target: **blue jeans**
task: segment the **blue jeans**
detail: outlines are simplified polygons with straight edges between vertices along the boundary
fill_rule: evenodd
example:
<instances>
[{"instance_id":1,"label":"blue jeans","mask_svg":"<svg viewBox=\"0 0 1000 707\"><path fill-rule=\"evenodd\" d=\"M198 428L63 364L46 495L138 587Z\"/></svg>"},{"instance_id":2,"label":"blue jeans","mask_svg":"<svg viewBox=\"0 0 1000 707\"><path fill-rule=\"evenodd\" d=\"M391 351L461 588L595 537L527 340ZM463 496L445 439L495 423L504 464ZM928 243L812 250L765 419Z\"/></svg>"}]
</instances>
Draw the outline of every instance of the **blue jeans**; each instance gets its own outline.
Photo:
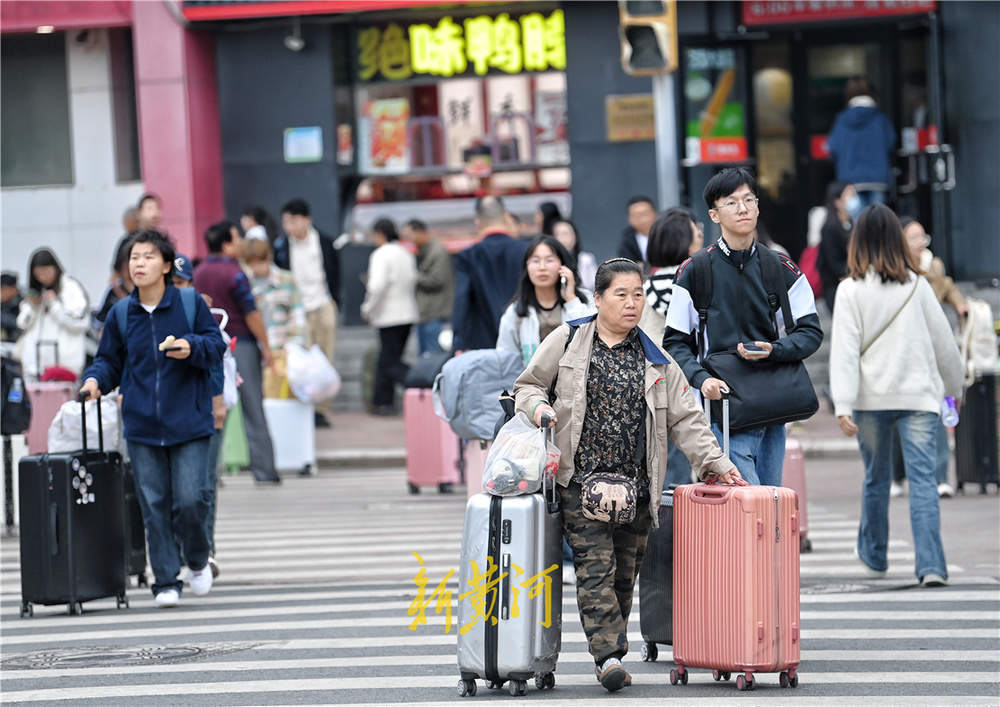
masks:
<instances>
[{"instance_id":1,"label":"blue jeans","mask_svg":"<svg viewBox=\"0 0 1000 707\"><path fill-rule=\"evenodd\" d=\"M872 204L885 204L887 196L887 191L881 190L867 190L865 191L857 191L857 194L860 200L862 208L866 207Z\"/></svg>"},{"instance_id":2,"label":"blue jeans","mask_svg":"<svg viewBox=\"0 0 1000 707\"><path fill-rule=\"evenodd\" d=\"M662 489L665 490L671 485L675 485L690 484L692 468L690 462L684 453L668 439L667 463L662 485Z\"/></svg>"},{"instance_id":3,"label":"blue jeans","mask_svg":"<svg viewBox=\"0 0 1000 707\"><path fill-rule=\"evenodd\" d=\"M732 433L730 435L730 459L737 468L743 478L751 485L781 486L786 436L784 423ZM721 427L713 422L712 430L721 446L723 442Z\"/></svg>"},{"instance_id":4,"label":"blue jeans","mask_svg":"<svg viewBox=\"0 0 1000 707\"><path fill-rule=\"evenodd\" d=\"M936 433L935 479L938 484L947 483L950 454L949 443L947 431L943 424L939 422ZM902 454L901 446L897 437L894 447L892 463L892 481L901 482L905 479L905 467Z\"/></svg>"},{"instance_id":5,"label":"blue jeans","mask_svg":"<svg viewBox=\"0 0 1000 707\"><path fill-rule=\"evenodd\" d=\"M206 522L206 532L210 549L209 554L214 556L215 552L214 537L214 531L216 516L217 476L218 461L222 444L223 430L218 429L209 441L205 480L208 497L208 512Z\"/></svg>"},{"instance_id":6,"label":"blue jeans","mask_svg":"<svg viewBox=\"0 0 1000 707\"><path fill-rule=\"evenodd\" d=\"M855 411L854 420L859 429L858 441L866 472L863 490L862 513L857 546L858 553L864 563L876 570L887 570L888 520L889 491L893 449L897 437L902 450L905 471L909 484L909 500L911 527L915 549L915 573L919 580L931 572L947 578L947 570L940 533L939 503L934 472L936 452L936 427L940 426L939 416L935 413L907 411Z\"/></svg>"},{"instance_id":7,"label":"blue jeans","mask_svg":"<svg viewBox=\"0 0 1000 707\"><path fill-rule=\"evenodd\" d=\"M443 329L446 322L445 320L432 320L427 322L417 324L418 350L419 355L423 355L426 352L439 352L443 350L438 342L438 338Z\"/></svg>"},{"instance_id":8,"label":"blue jeans","mask_svg":"<svg viewBox=\"0 0 1000 707\"><path fill-rule=\"evenodd\" d=\"M166 589L182 590L183 583L176 579L181 564L178 540L189 567L195 571L205 568L209 554L209 542L206 530L206 519L209 507L205 484L205 467L211 439L207 437L172 446L158 447L129 441L128 446L148 541L150 562L154 574L153 595Z\"/></svg>"}]
</instances>

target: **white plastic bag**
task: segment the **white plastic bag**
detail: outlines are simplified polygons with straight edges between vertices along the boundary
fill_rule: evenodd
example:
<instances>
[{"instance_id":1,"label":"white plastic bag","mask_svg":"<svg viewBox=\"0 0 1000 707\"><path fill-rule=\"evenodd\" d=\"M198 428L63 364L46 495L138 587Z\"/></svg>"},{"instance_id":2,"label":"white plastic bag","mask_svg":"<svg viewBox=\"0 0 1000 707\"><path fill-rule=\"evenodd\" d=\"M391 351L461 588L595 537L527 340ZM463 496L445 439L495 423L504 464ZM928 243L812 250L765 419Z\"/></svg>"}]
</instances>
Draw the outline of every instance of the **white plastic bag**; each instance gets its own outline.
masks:
<instances>
[{"instance_id":1,"label":"white plastic bag","mask_svg":"<svg viewBox=\"0 0 1000 707\"><path fill-rule=\"evenodd\" d=\"M307 403L318 403L336 397L341 385L341 378L317 344L307 350L299 344L291 343L286 345L286 374L291 392L300 400Z\"/></svg>"},{"instance_id":2,"label":"white plastic bag","mask_svg":"<svg viewBox=\"0 0 1000 707\"><path fill-rule=\"evenodd\" d=\"M80 403L75 400L64 402L48 429L48 441L47 452L52 453L74 452L83 449L83 441ZM100 397L104 445L105 452L117 451L124 452L124 443L118 393L111 393ZM96 401L86 402L87 444L88 450L97 451L99 447Z\"/></svg>"},{"instance_id":3,"label":"white plastic bag","mask_svg":"<svg viewBox=\"0 0 1000 707\"><path fill-rule=\"evenodd\" d=\"M552 443L547 441L545 431L532 424L523 412L520 412L500 429L487 458L483 478L483 488L488 493L499 496L524 495L538 492L542 485L543 473L553 479L559 467L560 452Z\"/></svg>"}]
</instances>

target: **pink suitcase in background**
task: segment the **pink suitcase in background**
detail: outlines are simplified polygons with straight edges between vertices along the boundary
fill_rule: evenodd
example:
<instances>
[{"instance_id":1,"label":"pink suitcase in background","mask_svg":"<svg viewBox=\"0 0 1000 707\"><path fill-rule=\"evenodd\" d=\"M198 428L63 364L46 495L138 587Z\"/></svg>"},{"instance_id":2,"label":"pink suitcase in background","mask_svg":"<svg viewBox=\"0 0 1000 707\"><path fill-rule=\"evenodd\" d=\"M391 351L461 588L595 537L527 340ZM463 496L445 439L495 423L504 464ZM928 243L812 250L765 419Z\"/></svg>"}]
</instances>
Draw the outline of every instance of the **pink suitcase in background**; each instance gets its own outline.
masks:
<instances>
[{"instance_id":1,"label":"pink suitcase in background","mask_svg":"<svg viewBox=\"0 0 1000 707\"><path fill-rule=\"evenodd\" d=\"M463 446L462 465L468 499L483 491L482 482L485 466L491 443L480 440L465 440Z\"/></svg>"},{"instance_id":2,"label":"pink suitcase in background","mask_svg":"<svg viewBox=\"0 0 1000 707\"><path fill-rule=\"evenodd\" d=\"M422 486L436 486L441 493L450 493L453 485L459 483L459 441L446 422L434 413L431 389L413 388L405 390L403 405L407 459L407 473L409 492L417 494Z\"/></svg>"},{"instance_id":3,"label":"pink suitcase in background","mask_svg":"<svg viewBox=\"0 0 1000 707\"><path fill-rule=\"evenodd\" d=\"M798 497L799 515L800 552L808 553L812 551L811 542L808 538L808 527L807 494L804 453L801 442L797 439L789 437L786 441L786 447L783 468L782 485L795 491Z\"/></svg>"},{"instance_id":4,"label":"pink suitcase in background","mask_svg":"<svg viewBox=\"0 0 1000 707\"><path fill-rule=\"evenodd\" d=\"M735 672L737 688L746 691L754 686L754 672L780 672L779 681L782 687L798 685L797 670L800 660L799 540L796 492L782 487L693 484L678 487L674 493L674 555L673 654L677 668L670 672L671 684L687 683L688 667L711 668L715 679L727 679Z\"/></svg>"},{"instance_id":5,"label":"pink suitcase in background","mask_svg":"<svg viewBox=\"0 0 1000 707\"><path fill-rule=\"evenodd\" d=\"M75 383L59 382L26 382L26 388L31 400L31 416L30 425L26 433L29 454L33 455L46 452L48 445L48 430L64 402L74 399L78 387Z\"/></svg>"}]
</instances>

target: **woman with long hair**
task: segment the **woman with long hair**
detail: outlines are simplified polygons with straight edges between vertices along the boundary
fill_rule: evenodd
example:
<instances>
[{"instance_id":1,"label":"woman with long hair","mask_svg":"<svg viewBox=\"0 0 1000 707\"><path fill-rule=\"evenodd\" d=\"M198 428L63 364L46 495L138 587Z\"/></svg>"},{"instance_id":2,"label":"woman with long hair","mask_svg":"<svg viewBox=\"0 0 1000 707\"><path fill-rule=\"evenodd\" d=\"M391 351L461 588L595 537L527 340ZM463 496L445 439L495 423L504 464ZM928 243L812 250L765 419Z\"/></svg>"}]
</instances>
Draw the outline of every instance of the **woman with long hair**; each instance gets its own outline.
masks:
<instances>
[{"instance_id":1,"label":"woman with long hair","mask_svg":"<svg viewBox=\"0 0 1000 707\"><path fill-rule=\"evenodd\" d=\"M702 230L694 220L690 211L682 207L674 207L658 217L650 229L647 251L647 261L650 267L649 275L644 284L646 302L640 326L648 336L662 345L664 337L666 317L671 298L674 278L680 265L691 256L703 247L704 241Z\"/></svg>"},{"instance_id":2,"label":"woman with long hair","mask_svg":"<svg viewBox=\"0 0 1000 707\"><path fill-rule=\"evenodd\" d=\"M534 215L534 223L537 233L541 235L553 235L553 227L555 223L563 218L557 204L551 201L546 201L540 203Z\"/></svg>"},{"instance_id":3,"label":"woman with long hair","mask_svg":"<svg viewBox=\"0 0 1000 707\"><path fill-rule=\"evenodd\" d=\"M889 489L894 445L901 445L905 473L910 485L910 515L915 551L915 575L924 586L947 585L947 569L941 538L935 464L940 405L945 395L958 399L962 393L963 364L946 318L928 281L917 273L917 268L905 247L900 222L890 208L877 203L862 210L848 246L848 273L836 290L830 365L832 396L841 429L846 436L857 436L865 470L861 518L856 551L868 576L882 577L887 569Z\"/></svg>"},{"instance_id":4,"label":"woman with long hair","mask_svg":"<svg viewBox=\"0 0 1000 707\"><path fill-rule=\"evenodd\" d=\"M826 194L826 218L821 229L821 239L817 261L817 266L823 286L823 296L828 308L833 311L835 294L837 285L847 272L847 248L853 222L860 211L860 201L852 184L836 181L828 186Z\"/></svg>"},{"instance_id":5,"label":"woman with long hair","mask_svg":"<svg viewBox=\"0 0 1000 707\"><path fill-rule=\"evenodd\" d=\"M580 284L587 290L592 292L598 264L595 257L591 252L582 250L578 229L574 223L567 219L560 219L553 224L553 235L571 254L574 258L577 270L580 275Z\"/></svg>"},{"instance_id":6,"label":"woman with long hair","mask_svg":"<svg viewBox=\"0 0 1000 707\"><path fill-rule=\"evenodd\" d=\"M593 310L593 295L578 284L579 279L572 256L554 237L542 235L533 239L525 253L521 277L511 303L501 318L496 348L520 353L526 366L542 340L563 323L591 314Z\"/></svg>"},{"instance_id":7,"label":"woman with long hair","mask_svg":"<svg viewBox=\"0 0 1000 707\"><path fill-rule=\"evenodd\" d=\"M49 366L58 366L68 369L78 377L84 368L86 355L86 336L90 326L88 296L78 281L66 274L54 252L48 248L39 248L30 255L28 267L28 291L20 306L17 324L24 332L17 344L16 355L20 358L26 377L38 379Z\"/></svg>"}]
</instances>

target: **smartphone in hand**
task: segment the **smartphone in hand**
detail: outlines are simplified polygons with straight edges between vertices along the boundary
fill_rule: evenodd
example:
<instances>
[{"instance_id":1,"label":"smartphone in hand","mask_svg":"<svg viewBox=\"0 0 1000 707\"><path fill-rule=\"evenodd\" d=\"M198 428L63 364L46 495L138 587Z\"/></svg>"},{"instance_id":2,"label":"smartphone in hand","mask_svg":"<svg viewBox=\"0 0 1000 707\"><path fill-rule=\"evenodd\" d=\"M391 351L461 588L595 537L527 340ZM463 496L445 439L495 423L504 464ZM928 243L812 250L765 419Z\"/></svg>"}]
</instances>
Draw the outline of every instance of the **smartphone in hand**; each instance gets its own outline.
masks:
<instances>
[{"instance_id":1,"label":"smartphone in hand","mask_svg":"<svg viewBox=\"0 0 1000 707\"><path fill-rule=\"evenodd\" d=\"M747 342L742 344L747 353L767 353L766 349L752 342Z\"/></svg>"}]
</instances>

